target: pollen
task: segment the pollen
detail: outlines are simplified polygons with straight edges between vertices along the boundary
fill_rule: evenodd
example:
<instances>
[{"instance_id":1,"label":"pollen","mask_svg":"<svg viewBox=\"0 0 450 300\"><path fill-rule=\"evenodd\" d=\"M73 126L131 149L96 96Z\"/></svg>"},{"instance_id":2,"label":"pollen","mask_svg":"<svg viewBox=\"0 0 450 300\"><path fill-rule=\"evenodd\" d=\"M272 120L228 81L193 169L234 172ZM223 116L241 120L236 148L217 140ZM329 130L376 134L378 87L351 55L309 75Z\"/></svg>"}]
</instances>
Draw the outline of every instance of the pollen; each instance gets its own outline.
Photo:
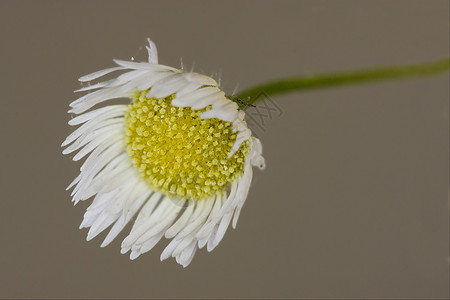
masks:
<instances>
[{"instance_id":1,"label":"pollen","mask_svg":"<svg viewBox=\"0 0 450 300\"><path fill-rule=\"evenodd\" d=\"M228 159L230 151L236 140L237 133L232 131L232 123L215 118L211 119L200 119L200 114L212 107L196 110L187 107L176 107L171 104L174 95L164 98L146 98L147 91L134 92L133 101L129 106L125 118L127 152L131 158L132 163L139 172L140 177L146 181L150 187L173 197L195 200L203 199L224 190L243 172L245 159L250 148L247 141L241 144L240 148Z\"/></svg>"}]
</instances>

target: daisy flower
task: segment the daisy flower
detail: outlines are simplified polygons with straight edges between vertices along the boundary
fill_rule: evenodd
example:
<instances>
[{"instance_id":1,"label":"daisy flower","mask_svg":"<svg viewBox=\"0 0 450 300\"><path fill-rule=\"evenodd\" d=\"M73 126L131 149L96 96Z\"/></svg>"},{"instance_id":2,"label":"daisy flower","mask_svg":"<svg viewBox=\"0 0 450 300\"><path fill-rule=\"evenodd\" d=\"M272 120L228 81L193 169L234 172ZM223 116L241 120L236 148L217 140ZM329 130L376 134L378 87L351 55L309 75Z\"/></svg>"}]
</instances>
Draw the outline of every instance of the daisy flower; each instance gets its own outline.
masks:
<instances>
[{"instance_id":1,"label":"daisy flower","mask_svg":"<svg viewBox=\"0 0 450 300\"><path fill-rule=\"evenodd\" d=\"M134 259L153 248L164 237L171 240L161 255L161 260L173 257L184 267L190 264L198 248L206 246L208 251L213 250L222 239L230 223L235 228L240 212L248 193L252 177L252 165L264 169L261 142L252 135L246 124L244 112L220 90L216 81L210 77L158 64L157 49L152 41L148 40L148 62L135 62L115 60L116 66L81 77L79 81L90 82L113 72L122 71L118 77L81 88L77 92L90 91L71 103L69 113L78 115L69 121L70 126L79 126L62 144L64 154L77 152L73 157L74 162L86 157L80 169L80 173L67 189L74 188L71 195L73 203L94 198L84 215L80 228L89 228L87 241L109 228L108 233L101 246L106 246L115 239L128 223L133 222L131 230L121 244L121 254L131 251L130 258ZM100 105L105 102L117 98L129 98L128 104Z\"/></svg>"}]
</instances>

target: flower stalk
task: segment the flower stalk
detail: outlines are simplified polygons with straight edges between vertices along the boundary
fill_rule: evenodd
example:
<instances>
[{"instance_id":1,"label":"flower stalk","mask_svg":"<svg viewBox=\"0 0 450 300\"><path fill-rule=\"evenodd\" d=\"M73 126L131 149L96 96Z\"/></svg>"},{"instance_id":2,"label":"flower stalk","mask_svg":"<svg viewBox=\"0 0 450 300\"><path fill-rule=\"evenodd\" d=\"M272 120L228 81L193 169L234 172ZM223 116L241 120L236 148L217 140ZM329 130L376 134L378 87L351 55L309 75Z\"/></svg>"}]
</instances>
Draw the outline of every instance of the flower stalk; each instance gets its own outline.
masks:
<instances>
[{"instance_id":1,"label":"flower stalk","mask_svg":"<svg viewBox=\"0 0 450 300\"><path fill-rule=\"evenodd\" d=\"M267 82L245 90L232 98L236 103L238 98L248 104L252 104L261 99L264 95L268 96L321 88L325 88L355 84L376 81L414 77L424 77L438 74L449 71L450 65L450 58L418 64L397 66L391 66L371 68L340 72L327 73L285 78Z\"/></svg>"}]
</instances>

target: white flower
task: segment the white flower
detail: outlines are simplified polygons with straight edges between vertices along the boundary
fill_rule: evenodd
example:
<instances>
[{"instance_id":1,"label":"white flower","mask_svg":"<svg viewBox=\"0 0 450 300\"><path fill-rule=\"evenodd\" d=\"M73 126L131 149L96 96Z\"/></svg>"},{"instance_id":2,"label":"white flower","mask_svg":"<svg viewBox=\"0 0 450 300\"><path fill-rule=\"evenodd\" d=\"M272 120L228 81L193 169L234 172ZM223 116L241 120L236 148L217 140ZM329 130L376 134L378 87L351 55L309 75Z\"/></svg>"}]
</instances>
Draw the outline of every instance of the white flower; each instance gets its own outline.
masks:
<instances>
[{"instance_id":1,"label":"white flower","mask_svg":"<svg viewBox=\"0 0 450 300\"><path fill-rule=\"evenodd\" d=\"M264 167L261 144L251 133L246 124L243 111L220 90L216 81L209 77L195 73L186 73L181 70L158 64L156 45L149 40L148 52L149 62L132 62L115 60L118 66L93 73L80 78L80 82L89 82L115 71L126 71L116 78L84 87L77 91L91 91L71 103L69 112L79 115L68 122L73 126L80 126L63 142L64 154L78 151L74 157L75 161L87 156L78 176L67 189L74 187L71 197L74 203L94 197L85 214L80 228L90 228L86 240L90 240L111 226L102 246L108 245L131 220L135 220L130 233L123 241L121 252L125 253L131 250L130 258L134 259L153 248L164 236L171 240L161 255L161 261L171 256L184 267L190 263L197 249L206 246L209 252L216 247L223 237L231 221L234 228L248 193L252 177L252 166ZM129 105L96 106L108 100L125 97L132 99Z\"/></svg>"}]
</instances>

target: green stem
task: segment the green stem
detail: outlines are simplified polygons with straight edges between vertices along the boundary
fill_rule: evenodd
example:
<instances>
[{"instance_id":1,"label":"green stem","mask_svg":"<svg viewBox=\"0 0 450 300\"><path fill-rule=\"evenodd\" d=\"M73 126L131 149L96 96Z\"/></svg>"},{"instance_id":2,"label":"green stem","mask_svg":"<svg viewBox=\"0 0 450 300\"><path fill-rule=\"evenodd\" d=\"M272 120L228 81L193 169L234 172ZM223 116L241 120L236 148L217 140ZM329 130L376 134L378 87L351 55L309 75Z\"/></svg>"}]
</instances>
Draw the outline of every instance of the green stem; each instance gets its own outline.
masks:
<instances>
[{"instance_id":1,"label":"green stem","mask_svg":"<svg viewBox=\"0 0 450 300\"><path fill-rule=\"evenodd\" d=\"M320 74L280 79L262 84L246 90L233 97L233 100L239 99L249 104L255 103L259 99L265 95L272 96L276 94L280 94L317 88L325 88L335 86L339 86L365 82L419 76L426 76L440 73L448 71L450 67L450 58L420 64L392 67L382 67L350 71Z\"/></svg>"}]
</instances>

